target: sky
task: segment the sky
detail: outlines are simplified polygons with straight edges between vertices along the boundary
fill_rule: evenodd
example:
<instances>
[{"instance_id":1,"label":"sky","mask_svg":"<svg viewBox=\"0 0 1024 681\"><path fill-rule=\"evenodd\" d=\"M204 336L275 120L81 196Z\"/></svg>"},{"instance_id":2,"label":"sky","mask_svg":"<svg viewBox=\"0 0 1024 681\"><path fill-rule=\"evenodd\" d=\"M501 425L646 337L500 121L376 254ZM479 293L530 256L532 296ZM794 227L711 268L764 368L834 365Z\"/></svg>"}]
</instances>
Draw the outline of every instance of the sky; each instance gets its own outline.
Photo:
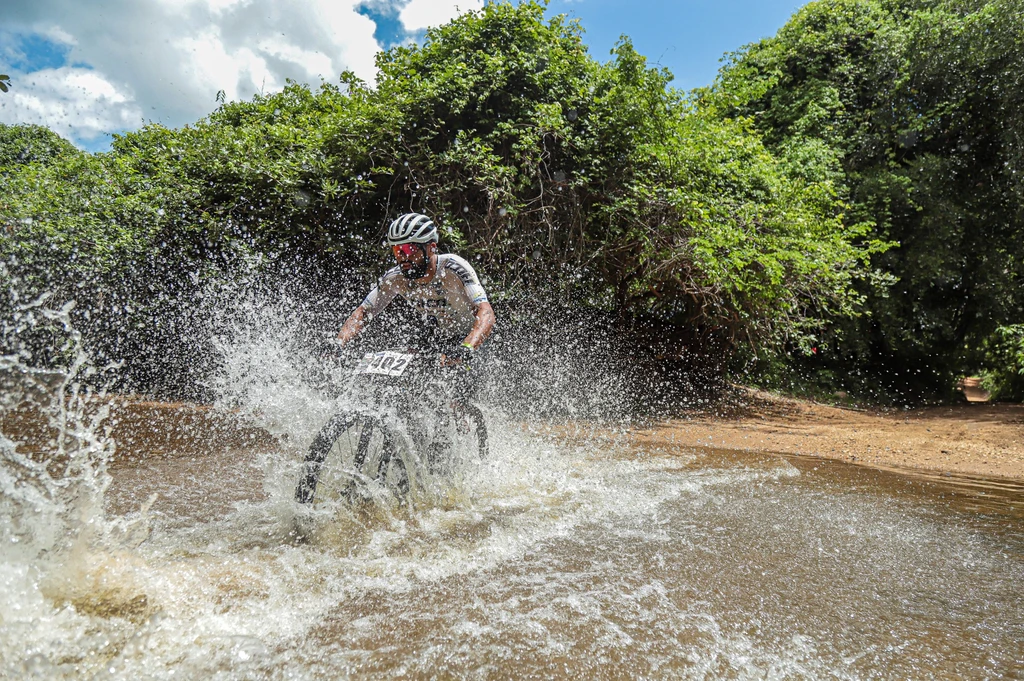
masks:
<instances>
[{"instance_id":1,"label":"sky","mask_svg":"<svg viewBox=\"0 0 1024 681\"><path fill-rule=\"evenodd\" d=\"M5 0L0 33L0 73L11 77L10 93L0 93L0 122L44 124L87 151L108 150L112 133L134 130L151 121L175 128L196 121L215 110L219 91L230 101L277 91L290 79L316 86L322 81L334 82L346 68L371 84L375 76L374 53L408 41L421 41L428 27L445 23L462 12L480 9L485 0ZM621 35L628 35L649 64L668 68L675 76L674 86L686 90L713 82L723 54L775 33L803 3L791 0L550 0L547 15L566 14L580 20L591 56L603 62Z\"/></svg>"}]
</instances>

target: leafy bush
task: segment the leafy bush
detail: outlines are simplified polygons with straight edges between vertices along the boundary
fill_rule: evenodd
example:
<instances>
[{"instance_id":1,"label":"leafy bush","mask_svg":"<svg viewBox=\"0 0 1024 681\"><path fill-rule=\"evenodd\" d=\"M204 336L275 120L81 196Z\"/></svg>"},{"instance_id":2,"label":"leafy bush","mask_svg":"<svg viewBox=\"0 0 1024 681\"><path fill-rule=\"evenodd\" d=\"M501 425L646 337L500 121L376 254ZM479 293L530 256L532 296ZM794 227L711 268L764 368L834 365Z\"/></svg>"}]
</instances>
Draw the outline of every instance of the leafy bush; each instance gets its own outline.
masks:
<instances>
[{"instance_id":1,"label":"leafy bush","mask_svg":"<svg viewBox=\"0 0 1024 681\"><path fill-rule=\"evenodd\" d=\"M385 225L398 213L418 209L440 222L444 242L476 261L497 301L511 307L542 297L569 300L638 330L656 324L670 354L720 352L743 342L761 352L811 344L833 317L856 316L864 296L855 285L874 278L867 261L886 247L863 220L849 220L834 177L799 171L798 157L766 148L749 115L725 115L721 104L672 90L668 71L651 68L624 38L609 63L599 63L586 54L579 25L561 15L546 20L542 3L493 3L428 32L422 45L401 46L378 55L379 76L373 89L349 74L316 90L291 82L281 93L226 104L204 120L174 131L154 124L116 138L109 154L59 156L19 165L4 178L4 231L0 252L20 281L81 301L76 313L105 357L136 359L141 375L152 376L144 363L179 355L184 366L201 350L181 350L179 317L194 315L192 299L206 284L252 268L313 273L303 285L345 308L383 268L388 253L380 247Z\"/></svg>"},{"instance_id":2,"label":"leafy bush","mask_svg":"<svg viewBox=\"0 0 1024 681\"><path fill-rule=\"evenodd\" d=\"M33 125L13 126L0 123L0 174L5 174L14 170L13 166L31 163L47 163L79 154L73 145L45 127Z\"/></svg>"},{"instance_id":3,"label":"leafy bush","mask_svg":"<svg viewBox=\"0 0 1024 681\"><path fill-rule=\"evenodd\" d=\"M983 373L982 387L990 393L991 399L1019 402L1024 401L1024 325L1014 325L999 328L988 344L988 367Z\"/></svg>"},{"instance_id":4,"label":"leafy bush","mask_svg":"<svg viewBox=\"0 0 1024 681\"><path fill-rule=\"evenodd\" d=\"M832 371L841 376L864 370L892 389L908 384L920 396L950 396L957 379L984 364L987 345L1006 327L1024 322L1024 80L1024 4L1019 0L822 0L804 6L776 36L748 46L733 55L714 86L702 92L702 101L725 117L749 117L768 145L797 176L829 179L848 208L844 217L849 224L873 224L868 238L898 244L898 248L873 253L871 263L897 283L891 287L857 286L866 298L866 315L836 319L827 342Z\"/></svg>"}]
</instances>

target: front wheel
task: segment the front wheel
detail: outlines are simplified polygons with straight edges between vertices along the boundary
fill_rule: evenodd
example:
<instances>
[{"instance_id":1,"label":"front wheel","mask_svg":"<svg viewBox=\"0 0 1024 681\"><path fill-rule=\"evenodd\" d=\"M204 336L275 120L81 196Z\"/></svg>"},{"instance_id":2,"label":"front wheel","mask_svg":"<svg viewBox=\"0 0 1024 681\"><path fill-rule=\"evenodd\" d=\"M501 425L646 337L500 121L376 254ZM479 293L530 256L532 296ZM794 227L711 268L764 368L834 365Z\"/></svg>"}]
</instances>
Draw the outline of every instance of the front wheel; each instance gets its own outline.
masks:
<instances>
[{"instance_id":1,"label":"front wheel","mask_svg":"<svg viewBox=\"0 0 1024 681\"><path fill-rule=\"evenodd\" d=\"M386 487L404 496L409 490L409 480L403 455L406 449L403 437L380 419L370 415L347 412L335 416L325 424L315 438L306 457L295 497L299 503L308 504L318 501L337 499L351 500L354 495L374 485Z\"/></svg>"}]
</instances>

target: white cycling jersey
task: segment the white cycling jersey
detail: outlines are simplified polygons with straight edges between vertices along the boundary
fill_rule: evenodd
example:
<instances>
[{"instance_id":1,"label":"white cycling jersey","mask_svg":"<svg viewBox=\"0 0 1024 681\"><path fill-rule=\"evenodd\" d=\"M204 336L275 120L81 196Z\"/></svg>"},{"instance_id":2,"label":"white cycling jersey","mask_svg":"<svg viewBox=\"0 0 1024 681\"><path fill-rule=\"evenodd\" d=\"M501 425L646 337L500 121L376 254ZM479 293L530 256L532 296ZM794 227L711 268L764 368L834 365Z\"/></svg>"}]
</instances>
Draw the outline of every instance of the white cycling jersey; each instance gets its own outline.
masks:
<instances>
[{"instance_id":1,"label":"white cycling jersey","mask_svg":"<svg viewBox=\"0 0 1024 681\"><path fill-rule=\"evenodd\" d=\"M420 284L403 276L400 266L387 271L360 305L371 315L379 314L392 302L396 295L404 298L426 317L435 319L442 330L448 333L468 334L475 322L474 312L477 305L488 300L485 292L474 269L465 259L453 254L438 254L437 259L437 268L435 276L429 283Z\"/></svg>"}]
</instances>

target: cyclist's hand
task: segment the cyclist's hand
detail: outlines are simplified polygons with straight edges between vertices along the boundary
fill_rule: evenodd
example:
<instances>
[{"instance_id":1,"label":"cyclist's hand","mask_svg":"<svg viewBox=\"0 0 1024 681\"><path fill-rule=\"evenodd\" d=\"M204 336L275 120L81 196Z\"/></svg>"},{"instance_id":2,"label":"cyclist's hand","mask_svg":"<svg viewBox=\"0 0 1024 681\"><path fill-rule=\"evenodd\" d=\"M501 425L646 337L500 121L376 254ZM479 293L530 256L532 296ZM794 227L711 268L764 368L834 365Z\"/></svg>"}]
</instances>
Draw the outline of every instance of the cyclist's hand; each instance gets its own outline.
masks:
<instances>
[{"instance_id":1,"label":"cyclist's hand","mask_svg":"<svg viewBox=\"0 0 1024 681\"><path fill-rule=\"evenodd\" d=\"M346 347L336 338L332 338L324 341L318 345L315 355L322 361L334 360L335 361L342 360L348 357L350 353L350 349Z\"/></svg>"},{"instance_id":2,"label":"cyclist's hand","mask_svg":"<svg viewBox=\"0 0 1024 681\"><path fill-rule=\"evenodd\" d=\"M463 364L463 360L459 357L450 354L442 353L439 360L439 366L443 368L447 368L460 366Z\"/></svg>"},{"instance_id":3,"label":"cyclist's hand","mask_svg":"<svg viewBox=\"0 0 1024 681\"><path fill-rule=\"evenodd\" d=\"M441 354L440 359L440 366L445 367L455 367L464 366L468 368L470 359L472 355L472 350L466 346L460 345Z\"/></svg>"}]
</instances>

